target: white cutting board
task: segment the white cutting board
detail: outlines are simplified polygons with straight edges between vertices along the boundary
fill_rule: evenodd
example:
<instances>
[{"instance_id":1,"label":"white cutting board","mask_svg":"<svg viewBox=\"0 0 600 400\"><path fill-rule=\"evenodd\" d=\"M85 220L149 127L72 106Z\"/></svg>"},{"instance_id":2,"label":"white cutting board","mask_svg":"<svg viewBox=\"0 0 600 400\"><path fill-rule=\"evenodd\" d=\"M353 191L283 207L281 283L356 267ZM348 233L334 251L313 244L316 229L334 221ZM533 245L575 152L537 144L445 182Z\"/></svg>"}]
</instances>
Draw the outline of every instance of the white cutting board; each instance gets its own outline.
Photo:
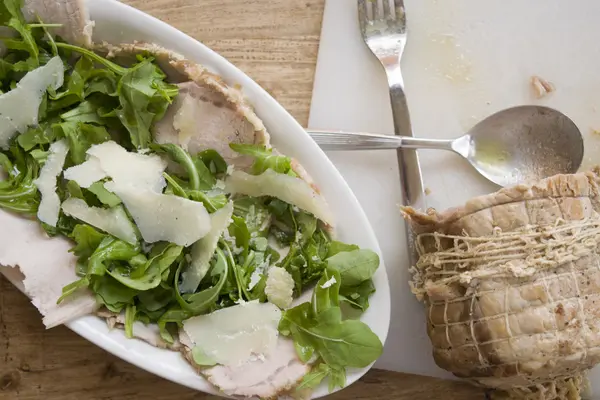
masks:
<instances>
[{"instance_id":1,"label":"white cutting board","mask_svg":"<svg viewBox=\"0 0 600 400\"><path fill-rule=\"evenodd\" d=\"M585 137L586 153L583 168L600 162L600 135L592 132L600 129L600 26L597 21L600 11L600 2L592 0L563 1L559 0L406 0L409 40L402 67L415 136L435 138L454 138L491 113L517 104L541 104L558 109L573 119ZM410 293L404 222L396 205L401 201L396 152L367 151L361 152L328 152L330 157L346 179L362 204L378 236L390 279L392 298L391 326L384 354L375 367L390 370L442 377L451 376L434 364L425 327L425 317L422 307ZM359 33L356 0L327 0L325 9L309 124L309 128L392 133L393 127L386 82L384 72L363 43ZM420 152L424 183L432 192L426 199L428 206L440 209L458 205L474 196L491 192L497 189L474 172L469 165L454 154L426 150ZM556 91L540 101L534 97L529 84L532 74L554 83ZM595 393L600 393L600 369L596 368L592 378Z\"/></svg>"}]
</instances>

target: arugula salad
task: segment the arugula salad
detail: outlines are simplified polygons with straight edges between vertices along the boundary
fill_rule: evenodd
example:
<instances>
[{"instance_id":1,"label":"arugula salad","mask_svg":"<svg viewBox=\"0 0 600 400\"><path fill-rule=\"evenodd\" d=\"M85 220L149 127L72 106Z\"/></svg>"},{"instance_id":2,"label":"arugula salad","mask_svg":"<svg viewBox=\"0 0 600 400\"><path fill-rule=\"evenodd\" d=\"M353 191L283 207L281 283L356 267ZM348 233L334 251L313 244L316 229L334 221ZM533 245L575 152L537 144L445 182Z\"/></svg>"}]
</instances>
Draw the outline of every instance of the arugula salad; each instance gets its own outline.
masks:
<instances>
[{"instance_id":1,"label":"arugula salad","mask_svg":"<svg viewBox=\"0 0 600 400\"><path fill-rule=\"evenodd\" d=\"M134 338L134 324L155 325L162 341L176 350L187 321L258 304L270 304L278 310L276 328L279 339L292 340L297 359L310 367L291 390L313 389L328 377L330 390L345 386L346 369L367 367L382 354L382 342L359 317L369 306L369 298L375 291L372 277L379 266L379 256L372 251L334 240L322 197L294 167L294 160L273 150L268 143L227 143L230 149L251 162L241 168L225 159L215 147L193 152L184 144L157 142L152 130L181 95L178 83L172 83L151 52L138 53L132 63L118 64L98 51L67 43L53 33L62 24L25 19L20 0L4 0L0 5L4 50L0 63L0 208L27 220L36 219L49 237L70 239L77 278L63 287L58 306L84 293L91 293L98 307L122 318L126 336ZM185 343L192 362L202 370L223 363L200 343ZM200 136L203 127L194 126Z\"/></svg>"}]
</instances>

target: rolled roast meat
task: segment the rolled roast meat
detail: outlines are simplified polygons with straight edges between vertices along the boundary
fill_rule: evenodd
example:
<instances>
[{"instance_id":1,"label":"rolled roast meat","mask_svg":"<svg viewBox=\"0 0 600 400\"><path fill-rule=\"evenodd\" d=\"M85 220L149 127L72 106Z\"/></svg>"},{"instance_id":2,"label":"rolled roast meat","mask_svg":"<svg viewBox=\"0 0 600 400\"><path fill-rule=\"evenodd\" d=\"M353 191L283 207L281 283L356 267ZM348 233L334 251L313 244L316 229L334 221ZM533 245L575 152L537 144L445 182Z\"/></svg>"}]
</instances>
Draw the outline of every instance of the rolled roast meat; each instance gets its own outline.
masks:
<instances>
[{"instance_id":1,"label":"rolled roast meat","mask_svg":"<svg viewBox=\"0 0 600 400\"><path fill-rule=\"evenodd\" d=\"M428 333L432 343L434 360L441 367L476 384L495 389L512 398L543 399L579 399L586 383L585 372L600 361L600 168L591 171L570 175L558 175L531 185L520 185L473 199L461 207L441 213L429 210L425 215L409 207L402 210L415 231L418 262L412 269L412 291L426 305Z\"/></svg>"}]
</instances>

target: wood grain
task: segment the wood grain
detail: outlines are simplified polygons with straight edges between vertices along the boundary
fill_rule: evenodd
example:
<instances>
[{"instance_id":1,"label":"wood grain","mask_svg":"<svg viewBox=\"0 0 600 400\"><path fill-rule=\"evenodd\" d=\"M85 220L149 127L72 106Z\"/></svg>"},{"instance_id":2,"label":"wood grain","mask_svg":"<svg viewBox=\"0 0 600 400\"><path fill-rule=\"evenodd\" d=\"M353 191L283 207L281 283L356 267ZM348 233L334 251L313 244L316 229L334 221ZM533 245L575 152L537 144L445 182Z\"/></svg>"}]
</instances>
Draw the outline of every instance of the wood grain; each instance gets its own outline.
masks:
<instances>
[{"instance_id":1,"label":"wood grain","mask_svg":"<svg viewBox=\"0 0 600 400\"><path fill-rule=\"evenodd\" d=\"M305 126L308 116L324 0L128 0L126 2L172 25L209 46L233 62L266 89ZM19 399L76 400L80 399L97 400L147 399L165 400L212 399L217 397L203 395L159 378L118 359L91 344L64 327L60 327L46 331L37 312L27 299L0 276L0 400ZM462 400L483 399L483 393L465 384L405 374L373 370L351 387L329 398L334 399L366 399L427 400L431 399Z\"/></svg>"}]
</instances>

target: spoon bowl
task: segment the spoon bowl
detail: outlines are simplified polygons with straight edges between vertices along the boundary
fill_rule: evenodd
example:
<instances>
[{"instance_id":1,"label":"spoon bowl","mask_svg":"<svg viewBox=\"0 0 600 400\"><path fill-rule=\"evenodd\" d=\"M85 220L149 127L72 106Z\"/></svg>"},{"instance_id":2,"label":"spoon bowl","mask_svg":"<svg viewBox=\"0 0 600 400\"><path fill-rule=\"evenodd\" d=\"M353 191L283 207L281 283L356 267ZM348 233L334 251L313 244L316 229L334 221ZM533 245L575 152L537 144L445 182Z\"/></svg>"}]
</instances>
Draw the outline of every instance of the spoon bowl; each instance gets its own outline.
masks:
<instances>
[{"instance_id":1,"label":"spoon bowl","mask_svg":"<svg viewBox=\"0 0 600 400\"><path fill-rule=\"evenodd\" d=\"M309 130L310 135L324 150L362 150L407 148L420 149L439 149L452 151L462 156L483 176L499 186L510 186L520 183L535 181L558 174L569 174L577 172L582 163L584 151L584 142L580 131L571 119L557 110L543 106L525 105L502 110L488 117L477 124L464 135L454 140L427 139L401 136Z\"/></svg>"},{"instance_id":2,"label":"spoon bowl","mask_svg":"<svg viewBox=\"0 0 600 400\"><path fill-rule=\"evenodd\" d=\"M454 141L453 150L467 159L484 177L501 186L508 186L520 183L534 181L557 174L574 173L578 170L583 160L584 144L581 132L571 119L554 109L538 106L520 106L501 111L476 124L466 135Z\"/></svg>"}]
</instances>

